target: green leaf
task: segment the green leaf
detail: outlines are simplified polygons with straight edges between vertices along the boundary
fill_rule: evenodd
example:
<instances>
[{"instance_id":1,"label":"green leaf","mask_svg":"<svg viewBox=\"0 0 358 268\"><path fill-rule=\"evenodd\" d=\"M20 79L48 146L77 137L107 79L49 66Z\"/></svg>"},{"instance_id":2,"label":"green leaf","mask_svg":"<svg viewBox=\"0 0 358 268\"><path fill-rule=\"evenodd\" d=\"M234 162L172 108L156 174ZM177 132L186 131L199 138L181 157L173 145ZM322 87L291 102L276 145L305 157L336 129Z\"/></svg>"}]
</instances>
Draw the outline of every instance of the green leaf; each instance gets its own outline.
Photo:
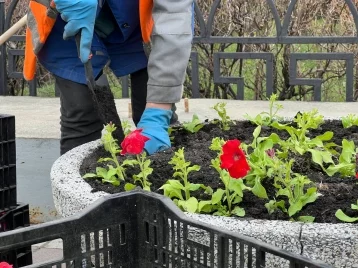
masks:
<instances>
[{"instance_id":1,"label":"green leaf","mask_svg":"<svg viewBox=\"0 0 358 268\"><path fill-rule=\"evenodd\" d=\"M225 142L222 138L218 137L214 137L216 138L213 138L210 146L209 149L213 151L217 151L221 152L222 148L222 146Z\"/></svg>"},{"instance_id":2,"label":"green leaf","mask_svg":"<svg viewBox=\"0 0 358 268\"><path fill-rule=\"evenodd\" d=\"M252 189L252 193L258 197L260 198L267 199L268 199L267 193L265 188L262 186L261 181L259 177L256 177L255 180L255 184L253 188Z\"/></svg>"},{"instance_id":3,"label":"green leaf","mask_svg":"<svg viewBox=\"0 0 358 268\"><path fill-rule=\"evenodd\" d=\"M242 202L242 197L241 197L237 195L236 195L232 201L232 204L238 204Z\"/></svg>"},{"instance_id":4,"label":"green leaf","mask_svg":"<svg viewBox=\"0 0 358 268\"><path fill-rule=\"evenodd\" d=\"M212 200L211 200L213 205L216 204L217 204L221 201L223 196L225 192L224 190L219 188L219 189L216 190L216 192L214 192L212 196Z\"/></svg>"},{"instance_id":5,"label":"green leaf","mask_svg":"<svg viewBox=\"0 0 358 268\"><path fill-rule=\"evenodd\" d=\"M117 169L116 169L111 166L110 167L106 175L106 178L110 178L117 174Z\"/></svg>"},{"instance_id":6,"label":"green leaf","mask_svg":"<svg viewBox=\"0 0 358 268\"><path fill-rule=\"evenodd\" d=\"M125 191L130 191L135 189L136 187L137 186L131 183L126 183L124 187Z\"/></svg>"},{"instance_id":7,"label":"green leaf","mask_svg":"<svg viewBox=\"0 0 358 268\"><path fill-rule=\"evenodd\" d=\"M286 207L285 209L285 204L284 200L280 200L278 203L276 200L270 200L269 202L265 204L266 209L267 209L269 214L271 214L277 210L277 209L281 209L282 211L286 213L287 211Z\"/></svg>"},{"instance_id":8,"label":"green leaf","mask_svg":"<svg viewBox=\"0 0 358 268\"><path fill-rule=\"evenodd\" d=\"M191 122L185 122L182 124L184 129L191 133L195 133L199 131L204 125L201 121L196 114L194 114Z\"/></svg>"},{"instance_id":9,"label":"green leaf","mask_svg":"<svg viewBox=\"0 0 358 268\"><path fill-rule=\"evenodd\" d=\"M280 188L276 194L276 196L285 196L289 197L290 195L290 193L288 189L286 188L281 188L281 190Z\"/></svg>"},{"instance_id":10,"label":"green leaf","mask_svg":"<svg viewBox=\"0 0 358 268\"><path fill-rule=\"evenodd\" d=\"M259 146L262 151L265 151L273 148L273 140L271 139L266 139L265 141L260 144L260 146Z\"/></svg>"},{"instance_id":11,"label":"green leaf","mask_svg":"<svg viewBox=\"0 0 358 268\"><path fill-rule=\"evenodd\" d=\"M198 201L195 197L191 197L188 200L184 201L183 202L183 206L185 211L192 213L195 213L197 211L198 205Z\"/></svg>"},{"instance_id":12,"label":"green leaf","mask_svg":"<svg viewBox=\"0 0 358 268\"><path fill-rule=\"evenodd\" d=\"M287 212L287 210L285 206L285 201L283 200L278 201L280 202L276 202L277 209L278 208L280 208L283 212Z\"/></svg>"},{"instance_id":13,"label":"green leaf","mask_svg":"<svg viewBox=\"0 0 358 268\"><path fill-rule=\"evenodd\" d=\"M199 214L201 212L208 213L212 212L213 206L212 207L212 202L210 201L199 201L198 206L198 210Z\"/></svg>"},{"instance_id":14,"label":"green leaf","mask_svg":"<svg viewBox=\"0 0 358 268\"><path fill-rule=\"evenodd\" d=\"M184 187L182 183L177 180L168 180L167 183L168 183L173 187L177 189L184 190L185 187Z\"/></svg>"},{"instance_id":15,"label":"green leaf","mask_svg":"<svg viewBox=\"0 0 358 268\"><path fill-rule=\"evenodd\" d=\"M298 201L290 205L289 210L288 208L288 212L289 216L292 216L301 210L303 206L302 205L301 201Z\"/></svg>"},{"instance_id":16,"label":"green leaf","mask_svg":"<svg viewBox=\"0 0 358 268\"><path fill-rule=\"evenodd\" d=\"M310 149L307 151L311 152L312 157L312 161L319 165L323 168L323 162L326 163L333 163L332 156L328 151L321 151L313 149Z\"/></svg>"},{"instance_id":17,"label":"green leaf","mask_svg":"<svg viewBox=\"0 0 358 268\"><path fill-rule=\"evenodd\" d=\"M354 155L355 157L355 146L354 141L349 141L345 139L343 139L342 142L342 152L339 158L339 162L342 163L352 163L352 159Z\"/></svg>"},{"instance_id":18,"label":"green leaf","mask_svg":"<svg viewBox=\"0 0 358 268\"><path fill-rule=\"evenodd\" d=\"M257 139L261 131L261 126L257 126L254 131L253 134L254 139Z\"/></svg>"},{"instance_id":19,"label":"green leaf","mask_svg":"<svg viewBox=\"0 0 358 268\"><path fill-rule=\"evenodd\" d=\"M332 139L334 135L335 134L331 131L328 131L323 134L316 137L317 138L321 140L322 141L328 141Z\"/></svg>"},{"instance_id":20,"label":"green leaf","mask_svg":"<svg viewBox=\"0 0 358 268\"><path fill-rule=\"evenodd\" d=\"M141 182L143 178L143 173L141 172L139 174L135 174L134 173L133 178L135 182L137 181Z\"/></svg>"},{"instance_id":21,"label":"green leaf","mask_svg":"<svg viewBox=\"0 0 358 268\"><path fill-rule=\"evenodd\" d=\"M332 159L332 154L328 151L323 151L322 154L323 162L326 163L334 163L334 161Z\"/></svg>"},{"instance_id":22,"label":"green leaf","mask_svg":"<svg viewBox=\"0 0 358 268\"><path fill-rule=\"evenodd\" d=\"M230 182L229 186L229 190L234 191L238 196L242 198L243 196L243 190L247 188L244 184L242 179L235 179L229 178Z\"/></svg>"},{"instance_id":23,"label":"green leaf","mask_svg":"<svg viewBox=\"0 0 358 268\"><path fill-rule=\"evenodd\" d=\"M174 187L168 183L167 183L160 187L161 188L159 189L164 191L164 195L170 198L174 198L175 197L181 200L183 200L183 198L181 190Z\"/></svg>"},{"instance_id":24,"label":"green leaf","mask_svg":"<svg viewBox=\"0 0 358 268\"><path fill-rule=\"evenodd\" d=\"M298 221L306 223L313 223L315 219L315 217L309 216L300 216L299 218L298 216Z\"/></svg>"},{"instance_id":25,"label":"green leaf","mask_svg":"<svg viewBox=\"0 0 358 268\"><path fill-rule=\"evenodd\" d=\"M149 191L151 191L149 186L147 185L143 187L143 190L151 192Z\"/></svg>"},{"instance_id":26,"label":"green leaf","mask_svg":"<svg viewBox=\"0 0 358 268\"><path fill-rule=\"evenodd\" d=\"M123 161L122 166L133 166L139 163L137 162L139 161L135 160L127 159Z\"/></svg>"},{"instance_id":27,"label":"green leaf","mask_svg":"<svg viewBox=\"0 0 358 268\"><path fill-rule=\"evenodd\" d=\"M194 166L188 167L187 172L188 174L193 171L199 171L200 170L200 166L196 165L192 165Z\"/></svg>"},{"instance_id":28,"label":"green leaf","mask_svg":"<svg viewBox=\"0 0 358 268\"><path fill-rule=\"evenodd\" d=\"M351 205L351 209L356 210L358 210L358 205L352 204Z\"/></svg>"},{"instance_id":29,"label":"green leaf","mask_svg":"<svg viewBox=\"0 0 358 268\"><path fill-rule=\"evenodd\" d=\"M107 170L106 169L101 167L97 167L96 170L97 175L102 178L106 178L107 174Z\"/></svg>"},{"instance_id":30,"label":"green leaf","mask_svg":"<svg viewBox=\"0 0 358 268\"><path fill-rule=\"evenodd\" d=\"M338 172L342 174L344 176L354 176L355 174L355 164L351 163L352 164L349 164L342 163L337 165L332 165L328 167L325 171L328 176L331 176Z\"/></svg>"},{"instance_id":31,"label":"green leaf","mask_svg":"<svg viewBox=\"0 0 358 268\"><path fill-rule=\"evenodd\" d=\"M201 187L204 185L200 184L190 184L189 189L191 191L197 191Z\"/></svg>"},{"instance_id":32,"label":"green leaf","mask_svg":"<svg viewBox=\"0 0 358 268\"><path fill-rule=\"evenodd\" d=\"M207 186L205 190L205 194L212 195L213 193L213 189L209 186Z\"/></svg>"},{"instance_id":33,"label":"green leaf","mask_svg":"<svg viewBox=\"0 0 358 268\"><path fill-rule=\"evenodd\" d=\"M183 175L181 171L177 171L173 173L173 177L176 177L183 178Z\"/></svg>"},{"instance_id":34,"label":"green leaf","mask_svg":"<svg viewBox=\"0 0 358 268\"><path fill-rule=\"evenodd\" d=\"M358 221L358 217L353 217L355 218L346 215L340 208L335 214L336 217L340 220L344 222L346 222L350 223Z\"/></svg>"},{"instance_id":35,"label":"green leaf","mask_svg":"<svg viewBox=\"0 0 358 268\"><path fill-rule=\"evenodd\" d=\"M92 173L88 173L86 174L81 178L87 179L85 178L94 178L98 177L97 174Z\"/></svg>"},{"instance_id":36,"label":"green leaf","mask_svg":"<svg viewBox=\"0 0 358 268\"><path fill-rule=\"evenodd\" d=\"M277 208L278 207L274 204L276 203L275 200L270 200L269 202L265 204L265 206L269 214L272 214Z\"/></svg>"},{"instance_id":37,"label":"green leaf","mask_svg":"<svg viewBox=\"0 0 358 268\"><path fill-rule=\"evenodd\" d=\"M282 141L278 135L279 134L273 133L268 137L274 144L276 144L282 142Z\"/></svg>"},{"instance_id":38,"label":"green leaf","mask_svg":"<svg viewBox=\"0 0 358 268\"><path fill-rule=\"evenodd\" d=\"M233 214L240 217L244 217L245 215L245 211L244 209L239 207L240 206L236 206L232 211L232 215Z\"/></svg>"},{"instance_id":39,"label":"green leaf","mask_svg":"<svg viewBox=\"0 0 358 268\"><path fill-rule=\"evenodd\" d=\"M107 158L101 158L97 161L98 163L105 162L113 161L113 159L109 157L105 157Z\"/></svg>"},{"instance_id":40,"label":"green leaf","mask_svg":"<svg viewBox=\"0 0 358 268\"><path fill-rule=\"evenodd\" d=\"M321 140L317 137L313 139L309 141L308 140L309 147L323 147L323 143L322 140Z\"/></svg>"},{"instance_id":41,"label":"green leaf","mask_svg":"<svg viewBox=\"0 0 358 268\"><path fill-rule=\"evenodd\" d=\"M295 145L295 150L301 155L303 155L305 153L305 149L301 148L299 145Z\"/></svg>"},{"instance_id":42,"label":"green leaf","mask_svg":"<svg viewBox=\"0 0 358 268\"><path fill-rule=\"evenodd\" d=\"M150 159L147 159L144 163L144 169L150 169L150 167L149 167L151 163Z\"/></svg>"},{"instance_id":43,"label":"green leaf","mask_svg":"<svg viewBox=\"0 0 358 268\"><path fill-rule=\"evenodd\" d=\"M304 205L315 202L320 195L321 197L321 194L317 193L317 189L316 187L312 187L308 189L305 195L300 197L300 201L302 202L302 206L306 206Z\"/></svg>"},{"instance_id":44,"label":"green leaf","mask_svg":"<svg viewBox=\"0 0 358 268\"><path fill-rule=\"evenodd\" d=\"M102 179L102 183L106 182L110 183L115 186L116 186L116 187L120 185L120 183L116 178L115 176L111 176L113 177L105 178Z\"/></svg>"}]
</instances>

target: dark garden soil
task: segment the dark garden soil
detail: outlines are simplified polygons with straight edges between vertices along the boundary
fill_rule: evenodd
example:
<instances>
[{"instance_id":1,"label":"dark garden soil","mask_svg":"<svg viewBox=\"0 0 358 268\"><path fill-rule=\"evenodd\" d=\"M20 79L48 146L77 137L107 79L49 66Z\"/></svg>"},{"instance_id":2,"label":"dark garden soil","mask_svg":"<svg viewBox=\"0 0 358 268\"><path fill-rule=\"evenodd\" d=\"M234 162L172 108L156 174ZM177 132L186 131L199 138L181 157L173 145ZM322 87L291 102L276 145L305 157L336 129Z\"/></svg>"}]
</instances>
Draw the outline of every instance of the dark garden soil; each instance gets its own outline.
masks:
<instances>
[{"instance_id":1,"label":"dark garden soil","mask_svg":"<svg viewBox=\"0 0 358 268\"><path fill-rule=\"evenodd\" d=\"M237 139L249 144L252 140L252 134L256 126L248 121L240 121L228 131L223 132L217 125L208 122L198 133L190 134L184 130L179 128L174 132L175 134L172 144L172 149L150 156L152 162L153 174L149 177L152 184L151 188L153 192L163 193L159 189L166 181L172 177L173 171L172 166L168 163L177 149L184 147L186 160L201 166L200 172L192 172L189 180L193 183L202 183L215 189L223 186L216 171L210 165L211 159L215 158L218 153L208 149L214 137L221 137L226 140L231 139ZM313 164L306 158L298 155L294 155L295 163L292 171L305 175L315 183L321 196L313 203L308 205L301 211L299 215L311 216L315 217L315 222L326 223L336 223L340 222L335 216L335 212L340 208L349 216L358 217L357 211L351 210L351 204L356 204L358 197L358 182L353 176L349 178L340 178L338 173L330 178L322 172L319 167ZM239 206L245 209L247 218L278 220L289 220L288 216L280 211L269 215L264 205L268 201L260 199L249 192L245 190L243 201ZM342 126L341 121L335 120L330 121L326 121L319 129L310 131L309 137L313 137L328 131L333 131L334 137L332 141L341 146L342 139L353 140L358 146L358 127L352 127L345 130ZM102 147L97 150L84 161L80 169L81 176L89 172L95 172L95 169L98 165L97 160L107 154ZM86 180L92 187L94 191L104 191L110 193L114 193L123 192L123 182L120 187L115 187L110 184L102 184L100 180L92 179ZM262 129L261 136L268 136L274 131L283 139L288 137L285 131L280 131L267 127ZM270 199L273 199L275 191L272 184L268 181L262 183L266 189ZM131 168L127 168L127 174L130 179L133 174L138 174L138 170ZM121 161L122 156L118 156Z\"/></svg>"}]
</instances>

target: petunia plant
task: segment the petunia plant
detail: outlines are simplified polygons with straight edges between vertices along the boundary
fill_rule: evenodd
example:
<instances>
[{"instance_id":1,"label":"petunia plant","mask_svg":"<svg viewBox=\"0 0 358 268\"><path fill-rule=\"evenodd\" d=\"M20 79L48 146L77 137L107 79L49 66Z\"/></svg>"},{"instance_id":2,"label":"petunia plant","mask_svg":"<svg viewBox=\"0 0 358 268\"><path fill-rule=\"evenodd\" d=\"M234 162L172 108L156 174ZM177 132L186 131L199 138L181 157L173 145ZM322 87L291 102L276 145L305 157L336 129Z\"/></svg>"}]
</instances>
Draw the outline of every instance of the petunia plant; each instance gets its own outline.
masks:
<instances>
[{"instance_id":1,"label":"petunia plant","mask_svg":"<svg viewBox=\"0 0 358 268\"><path fill-rule=\"evenodd\" d=\"M194 114L191 121L187 122L184 122L182 125L184 129L190 133L195 133L199 131L204 125L197 115Z\"/></svg>"},{"instance_id":2,"label":"petunia plant","mask_svg":"<svg viewBox=\"0 0 358 268\"><path fill-rule=\"evenodd\" d=\"M224 142L220 139L214 139L210 148L213 150L219 151L218 157L211 161L211 165L219 174L220 178L224 185L224 189L219 188L212 194L211 205L215 215L228 216L234 215L242 217L245 215L245 210L239 206L243 197L243 191L249 189L243 182L242 178L246 176L250 168L247 162L244 152L240 147L240 141L236 139Z\"/></svg>"},{"instance_id":3,"label":"petunia plant","mask_svg":"<svg viewBox=\"0 0 358 268\"><path fill-rule=\"evenodd\" d=\"M135 155L137 159L129 160L131 165L138 165L140 169L140 173L136 175L133 175L134 183L139 182L144 190L150 191L150 187L151 183L149 182L148 177L152 173L153 169L150 166L151 160L146 158L146 153L144 150L145 142L149 140L149 138L141 134L142 129L136 129L127 135L121 144L122 150L120 155ZM125 187L126 191L130 191L136 187L136 185L131 183L126 183Z\"/></svg>"},{"instance_id":4,"label":"petunia plant","mask_svg":"<svg viewBox=\"0 0 358 268\"><path fill-rule=\"evenodd\" d=\"M348 128L354 126L358 126L358 115L354 114L349 114L346 116L342 117L342 124L344 128Z\"/></svg>"},{"instance_id":5,"label":"petunia plant","mask_svg":"<svg viewBox=\"0 0 358 268\"><path fill-rule=\"evenodd\" d=\"M203 209L203 205L195 197L191 195L192 192L196 192L200 189L206 190L206 187L202 184L198 184L190 183L189 176L190 173L199 171L201 166L195 165L191 165L191 161L185 161L184 148L180 148L174 155L169 163L173 166L174 171L173 178L166 181L166 183L159 189L164 191L164 195L169 197L173 199L174 203L178 204L178 207L185 211L194 213L198 211L199 212ZM175 178L179 178L179 180L173 179Z\"/></svg>"},{"instance_id":6,"label":"petunia plant","mask_svg":"<svg viewBox=\"0 0 358 268\"><path fill-rule=\"evenodd\" d=\"M249 120L253 123L259 126L269 126L274 122L281 120L282 118L278 116L278 112L284 107L282 105L276 102L277 98L278 98L277 94L273 94L270 96L269 103L269 112L262 112L255 117L252 117L247 114L246 113L245 118Z\"/></svg>"},{"instance_id":7,"label":"petunia plant","mask_svg":"<svg viewBox=\"0 0 358 268\"><path fill-rule=\"evenodd\" d=\"M226 109L226 103L222 102L221 103L217 103L213 108L218 114L220 118L219 120L215 120L212 122L217 123L218 123L221 129L225 131L230 129L230 125L234 123L228 115Z\"/></svg>"},{"instance_id":8,"label":"petunia plant","mask_svg":"<svg viewBox=\"0 0 358 268\"><path fill-rule=\"evenodd\" d=\"M117 143L117 140L114 139L112 133L116 130L116 126L111 123L105 126L105 131L103 135L101 140L105 150L111 155L109 157L101 158L97 161L100 163L107 163L107 168L101 167L96 167L96 173L87 173L82 177L86 179L91 178L101 178L103 183L110 183L115 186L119 186L121 182L125 180L125 169L127 165L132 165L130 160L126 160L120 164L118 160L117 156L120 152L120 149Z\"/></svg>"}]
</instances>

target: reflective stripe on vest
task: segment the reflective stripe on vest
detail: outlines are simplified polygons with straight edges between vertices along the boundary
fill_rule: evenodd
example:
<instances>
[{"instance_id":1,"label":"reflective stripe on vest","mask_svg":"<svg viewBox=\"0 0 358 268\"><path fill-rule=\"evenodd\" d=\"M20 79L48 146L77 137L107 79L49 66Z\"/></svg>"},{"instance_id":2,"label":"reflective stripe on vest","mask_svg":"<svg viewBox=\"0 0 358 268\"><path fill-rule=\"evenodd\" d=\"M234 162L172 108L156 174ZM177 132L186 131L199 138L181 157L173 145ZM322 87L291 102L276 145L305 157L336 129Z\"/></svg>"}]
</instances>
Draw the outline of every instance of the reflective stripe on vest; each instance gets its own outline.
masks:
<instances>
[{"instance_id":1,"label":"reflective stripe on vest","mask_svg":"<svg viewBox=\"0 0 358 268\"><path fill-rule=\"evenodd\" d=\"M25 53L25 59L23 71L24 77L27 80L33 80L35 76L36 70L36 61L37 63L36 55L41 49L46 41L56 21L57 13L50 5L51 0L31 0L29 3L29 10L27 16L26 40Z\"/></svg>"},{"instance_id":2,"label":"reflective stripe on vest","mask_svg":"<svg viewBox=\"0 0 358 268\"><path fill-rule=\"evenodd\" d=\"M153 0L140 0L140 4L139 8L140 8L139 12L140 16L140 23L142 35L143 42L145 43L149 43L152 32L153 27L154 23L152 15L153 4Z\"/></svg>"}]
</instances>

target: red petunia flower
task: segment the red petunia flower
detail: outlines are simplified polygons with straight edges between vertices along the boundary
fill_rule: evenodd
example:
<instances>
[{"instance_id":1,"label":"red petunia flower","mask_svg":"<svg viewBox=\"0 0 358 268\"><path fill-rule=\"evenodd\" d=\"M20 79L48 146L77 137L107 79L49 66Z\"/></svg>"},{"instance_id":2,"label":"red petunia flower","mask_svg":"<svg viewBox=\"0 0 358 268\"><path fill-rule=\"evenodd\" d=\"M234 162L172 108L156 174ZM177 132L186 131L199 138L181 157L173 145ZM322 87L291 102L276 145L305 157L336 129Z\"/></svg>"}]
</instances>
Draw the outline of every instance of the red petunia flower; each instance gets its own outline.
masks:
<instances>
[{"instance_id":1,"label":"red petunia flower","mask_svg":"<svg viewBox=\"0 0 358 268\"><path fill-rule=\"evenodd\" d=\"M6 262L0 262L0 268L11 268L14 266L12 265L11 265Z\"/></svg>"},{"instance_id":2,"label":"red petunia flower","mask_svg":"<svg viewBox=\"0 0 358 268\"><path fill-rule=\"evenodd\" d=\"M141 134L142 130L143 129L136 129L126 136L126 138L122 141L121 146L122 148L121 155L130 154L132 154L136 155L142 153L143 150L145 145L145 142L149 140L149 138Z\"/></svg>"},{"instance_id":3,"label":"red petunia flower","mask_svg":"<svg viewBox=\"0 0 358 268\"><path fill-rule=\"evenodd\" d=\"M221 156L220 155L221 164L221 168L226 169L227 169L231 177L236 179L245 177L250 169L243 151L240 147L240 141L236 139L234 140L230 140L225 143L222 148L223 152Z\"/></svg>"},{"instance_id":4,"label":"red petunia flower","mask_svg":"<svg viewBox=\"0 0 358 268\"><path fill-rule=\"evenodd\" d=\"M358 178L358 171L355 176L356 178L357 180Z\"/></svg>"}]
</instances>

